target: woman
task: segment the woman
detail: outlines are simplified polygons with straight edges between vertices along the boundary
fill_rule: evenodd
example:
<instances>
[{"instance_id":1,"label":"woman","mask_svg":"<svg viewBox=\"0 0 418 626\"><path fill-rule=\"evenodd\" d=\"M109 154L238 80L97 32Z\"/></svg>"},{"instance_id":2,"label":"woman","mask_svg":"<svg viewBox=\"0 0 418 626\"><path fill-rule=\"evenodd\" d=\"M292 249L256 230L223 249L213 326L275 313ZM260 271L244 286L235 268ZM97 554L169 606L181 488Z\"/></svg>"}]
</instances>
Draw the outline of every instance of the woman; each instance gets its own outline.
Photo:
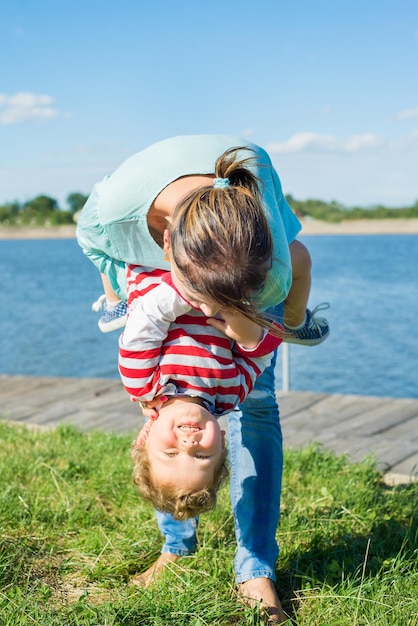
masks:
<instances>
[{"instance_id":1,"label":"woman","mask_svg":"<svg viewBox=\"0 0 418 626\"><path fill-rule=\"evenodd\" d=\"M278 305L286 300L285 323L292 327L312 325L310 313L306 308L310 285L310 257L305 247L295 240L300 224L284 198L279 178L264 150L235 136L202 135L177 137L154 144L125 161L112 175L96 185L81 214L77 230L78 240L84 251L100 270L107 284L108 299L126 300L126 263L169 269L162 248L164 230L170 228L173 253L185 284L194 291L253 319L263 319L263 310L271 317L279 313ZM236 581L242 595L252 601L262 600L274 624L285 620L274 584L278 548L275 538L279 517L282 467L282 439L274 381L274 360L258 380L253 391L239 408L228 416L228 447L231 470L231 496L237 544L235 563ZM149 570L136 579L145 584L169 562L196 551L196 520L176 521L169 515L157 512L157 520L165 541L160 558ZM327 324L314 319L317 344L328 335ZM214 178L225 180L225 186L214 187ZM274 250L267 253L266 241L272 239Z\"/></svg>"}]
</instances>

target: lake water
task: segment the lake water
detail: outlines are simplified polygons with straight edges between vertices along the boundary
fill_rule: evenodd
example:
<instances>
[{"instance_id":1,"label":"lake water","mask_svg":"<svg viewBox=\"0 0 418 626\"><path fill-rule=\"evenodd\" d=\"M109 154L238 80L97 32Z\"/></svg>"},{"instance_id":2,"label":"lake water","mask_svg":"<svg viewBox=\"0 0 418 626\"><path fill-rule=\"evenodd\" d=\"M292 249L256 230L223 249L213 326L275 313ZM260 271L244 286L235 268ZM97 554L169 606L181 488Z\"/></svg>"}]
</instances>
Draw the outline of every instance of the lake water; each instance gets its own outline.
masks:
<instances>
[{"instance_id":1,"label":"lake water","mask_svg":"<svg viewBox=\"0 0 418 626\"><path fill-rule=\"evenodd\" d=\"M325 313L331 325L331 335L322 345L315 347L290 346L291 389L335 393L418 398L418 235L353 236L306 236L300 238L309 248L313 261L313 284L310 302L311 308L323 301L329 301L332 307ZM75 240L0 240L0 269L3 285L0 312L0 373L42 376L97 377L117 378L117 332L104 335L97 328L98 315L91 312L91 304L102 291L99 273L84 256ZM280 349L277 370L277 388L281 387L281 356Z\"/></svg>"}]
</instances>

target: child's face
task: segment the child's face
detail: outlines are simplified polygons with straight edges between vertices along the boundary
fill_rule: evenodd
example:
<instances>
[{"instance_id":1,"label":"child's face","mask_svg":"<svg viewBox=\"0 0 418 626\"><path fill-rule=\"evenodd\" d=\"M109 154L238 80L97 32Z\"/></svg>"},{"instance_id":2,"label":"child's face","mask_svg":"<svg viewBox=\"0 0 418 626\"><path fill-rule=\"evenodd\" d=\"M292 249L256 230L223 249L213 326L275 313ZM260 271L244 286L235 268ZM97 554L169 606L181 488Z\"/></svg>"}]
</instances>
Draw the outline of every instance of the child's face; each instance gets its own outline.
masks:
<instances>
[{"instance_id":1,"label":"child's face","mask_svg":"<svg viewBox=\"0 0 418 626\"><path fill-rule=\"evenodd\" d=\"M187 490L199 490L212 483L215 469L218 465L224 448L224 438L225 432L220 429L218 422L214 416L202 406L185 398L167 401L160 410L158 419L152 422L146 442L153 481L157 484L175 484Z\"/></svg>"}]
</instances>

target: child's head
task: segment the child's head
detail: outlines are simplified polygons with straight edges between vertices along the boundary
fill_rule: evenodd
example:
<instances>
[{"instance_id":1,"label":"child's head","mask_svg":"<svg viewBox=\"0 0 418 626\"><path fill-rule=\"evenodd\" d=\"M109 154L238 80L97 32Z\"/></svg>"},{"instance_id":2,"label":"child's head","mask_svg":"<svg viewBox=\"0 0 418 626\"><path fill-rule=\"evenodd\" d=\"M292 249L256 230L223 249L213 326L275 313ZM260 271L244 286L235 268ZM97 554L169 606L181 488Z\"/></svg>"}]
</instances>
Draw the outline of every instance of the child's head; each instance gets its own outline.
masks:
<instances>
[{"instance_id":1,"label":"child's head","mask_svg":"<svg viewBox=\"0 0 418 626\"><path fill-rule=\"evenodd\" d=\"M134 461L134 480L142 497L152 502L158 510L171 513L176 519L186 519L213 508L216 503L216 493L223 481L228 475L224 437L225 433L220 428L217 420L196 398L180 397L169 399L160 409L158 419L147 423L136 442L132 445L132 457Z\"/></svg>"},{"instance_id":2,"label":"child's head","mask_svg":"<svg viewBox=\"0 0 418 626\"><path fill-rule=\"evenodd\" d=\"M254 303L254 298L263 286L272 265L273 243L271 232L260 198L259 181L249 168L255 161L254 155L245 148L230 149L218 159L215 166L215 177L226 181L226 185L218 187L211 183L192 192L178 204L174 211L171 227L170 240L172 260L186 288L199 293L213 302L217 302L221 308L243 314L257 323L262 323L263 319Z\"/></svg>"}]
</instances>

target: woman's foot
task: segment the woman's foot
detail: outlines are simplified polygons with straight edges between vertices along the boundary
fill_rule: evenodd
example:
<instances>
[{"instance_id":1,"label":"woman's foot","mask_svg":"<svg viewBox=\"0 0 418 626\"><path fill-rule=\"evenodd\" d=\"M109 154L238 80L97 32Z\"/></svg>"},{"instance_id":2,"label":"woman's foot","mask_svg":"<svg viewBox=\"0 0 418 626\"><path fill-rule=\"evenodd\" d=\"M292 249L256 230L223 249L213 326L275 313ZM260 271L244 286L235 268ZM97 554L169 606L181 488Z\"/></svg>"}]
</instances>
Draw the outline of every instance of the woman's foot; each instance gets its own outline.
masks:
<instances>
[{"instance_id":1,"label":"woman's foot","mask_svg":"<svg viewBox=\"0 0 418 626\"><path fill-rule=\"evenodd\" d=\"M260 606L267 619L267 624L272 625L276 625L289 623L288 618L284 612L277 594L274 583L271 579L265 578L254 578L238 585L238 591L245 603L253 608L260 603Z\"/></svg>"},{"instance_id":2,"label":"woman's foot","mask_svg":"<svg viewBox=\"0 0 418 626\"><path fill-rule=\"evenodd\" d=\"M161 553L158 559L152 564L150 568L138 575L132 578L130 582L132 584L144 587L148 587L156 578L162 574L167 566L171 563L175 563L181 556L174 554L166 552L167 553Z\"/></svg>"}]
</instances>

